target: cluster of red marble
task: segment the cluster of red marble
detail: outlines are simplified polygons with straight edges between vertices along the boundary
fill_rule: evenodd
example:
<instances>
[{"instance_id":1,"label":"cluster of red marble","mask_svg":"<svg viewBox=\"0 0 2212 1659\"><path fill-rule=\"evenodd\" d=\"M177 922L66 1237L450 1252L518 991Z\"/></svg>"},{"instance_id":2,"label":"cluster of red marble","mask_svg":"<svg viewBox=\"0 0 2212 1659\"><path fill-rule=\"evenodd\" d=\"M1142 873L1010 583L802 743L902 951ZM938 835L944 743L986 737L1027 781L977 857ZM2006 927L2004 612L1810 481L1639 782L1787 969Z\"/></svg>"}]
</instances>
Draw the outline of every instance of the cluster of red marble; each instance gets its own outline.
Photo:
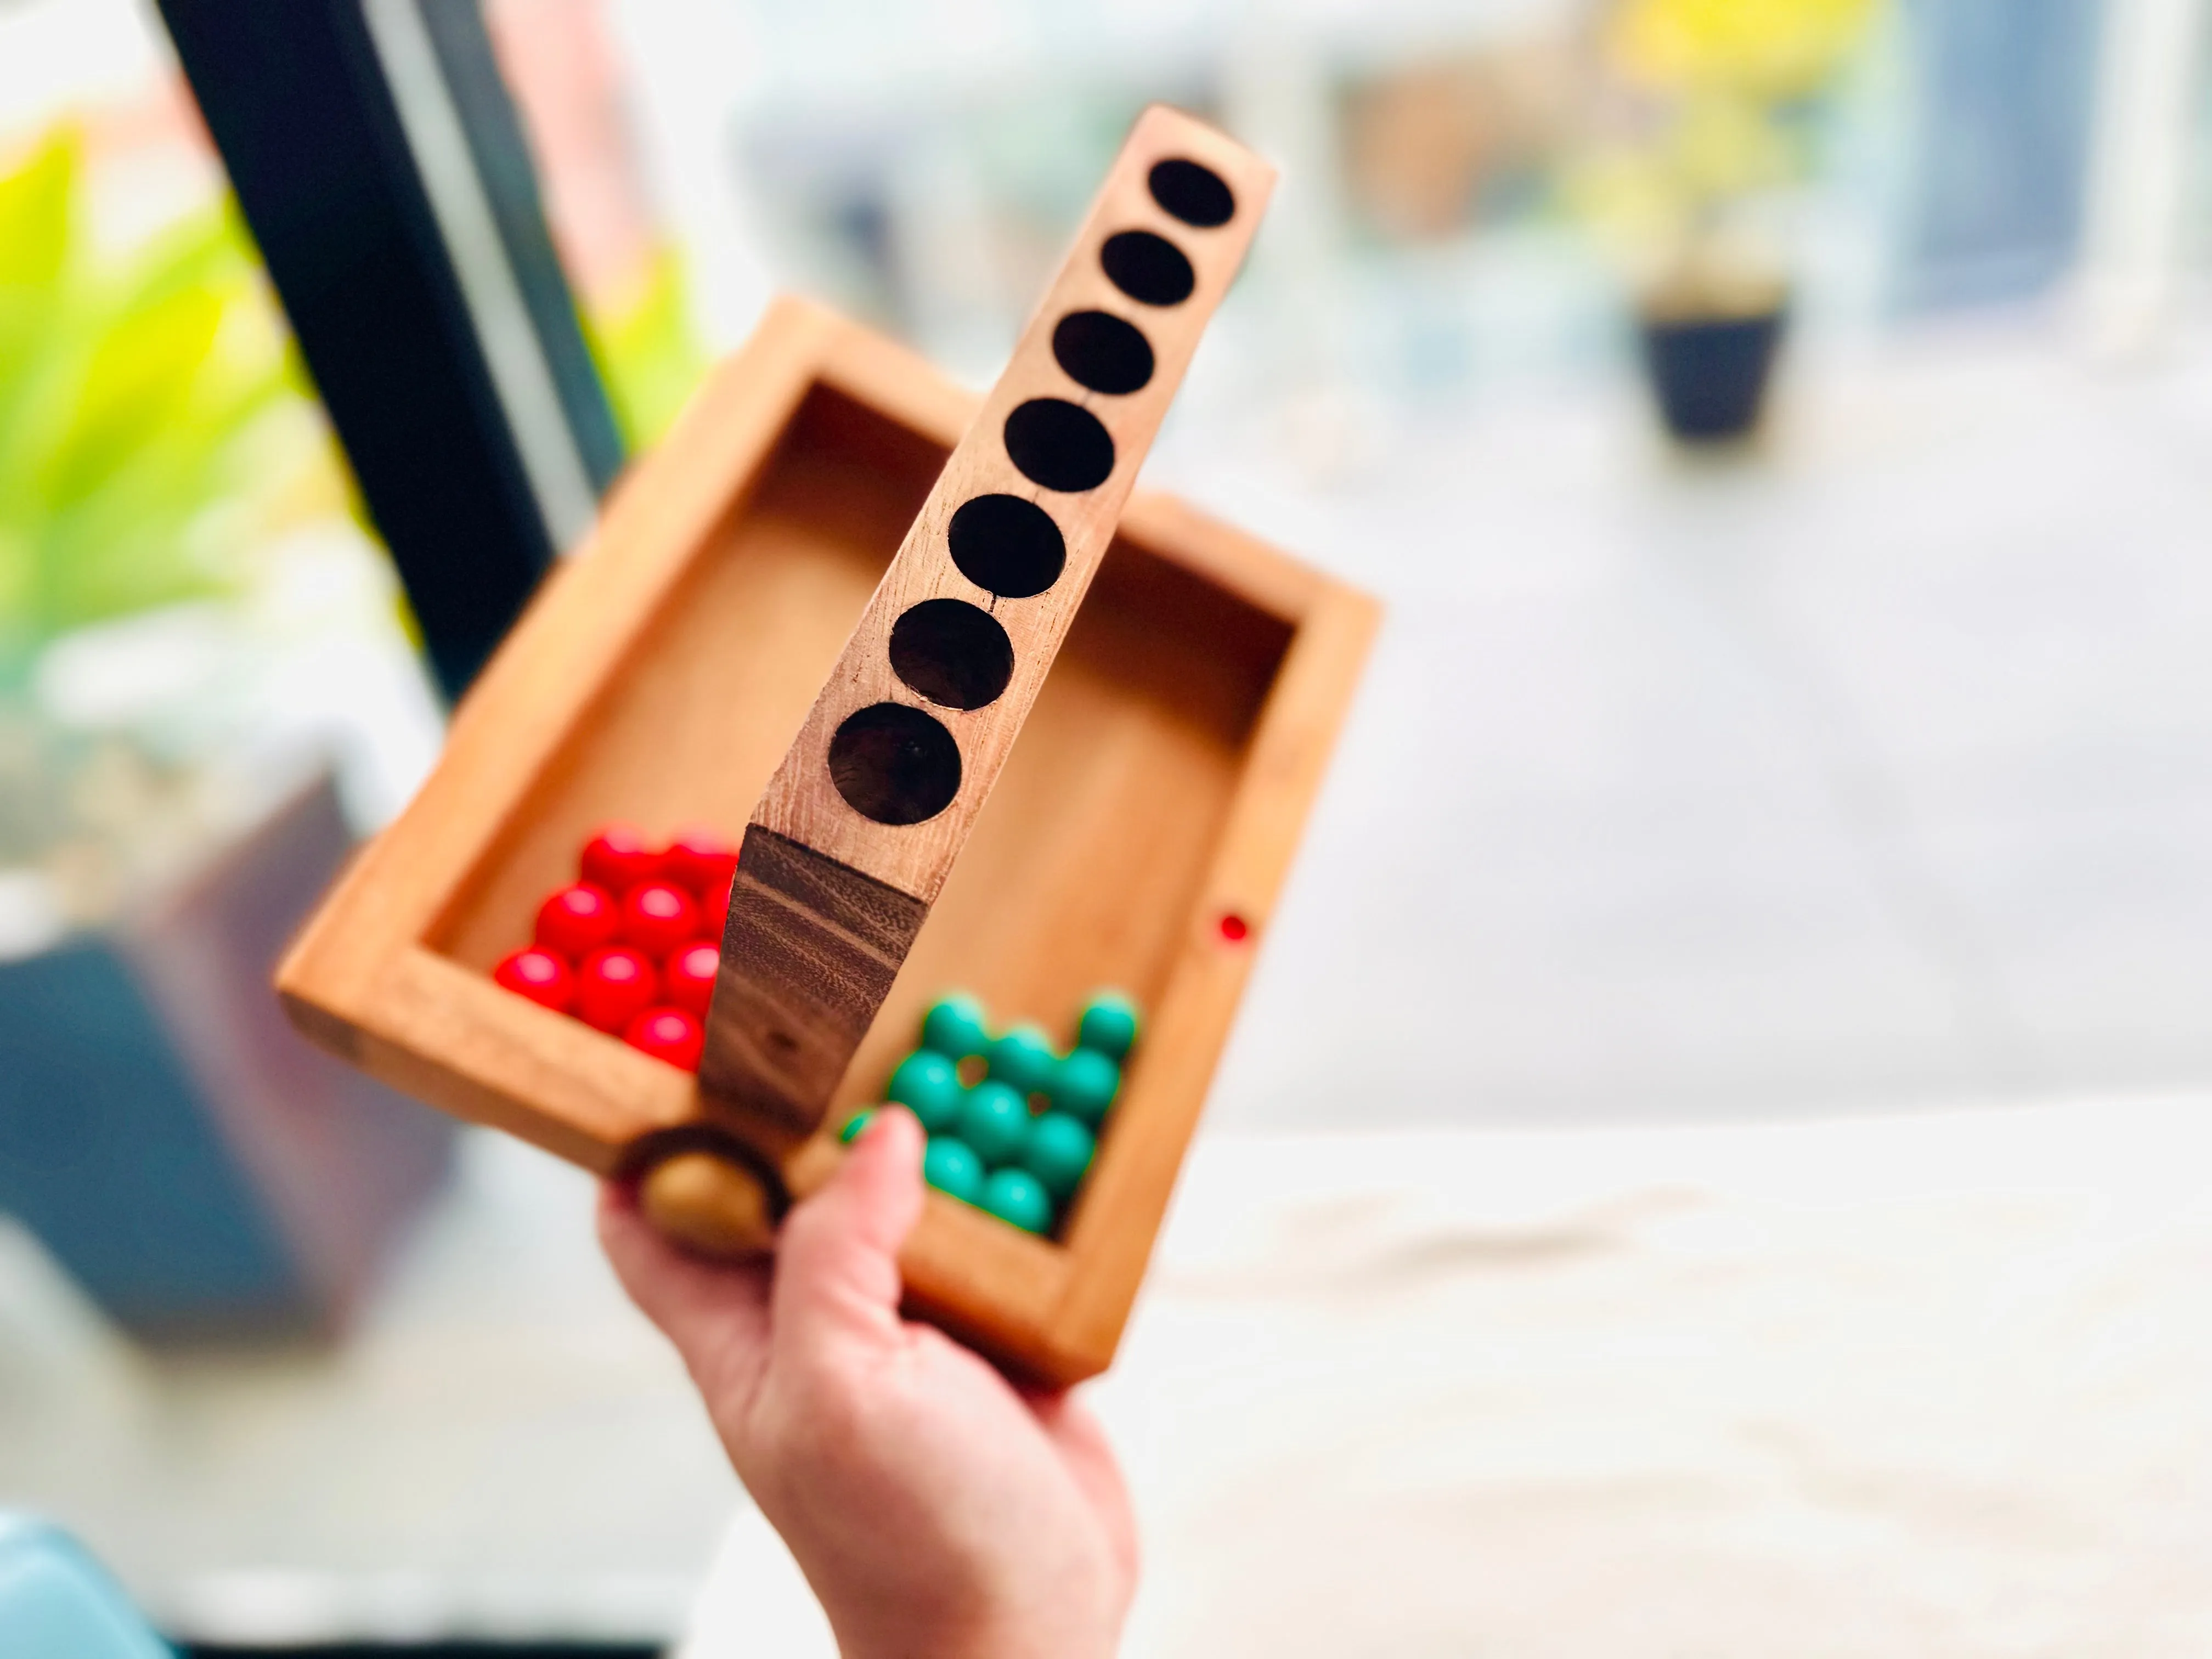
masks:
<instances>
[{"instance_id":1,"label":"cluster of red marble","mask_svg":"<svg viewBox=\"0 0 2212 1659\"><path fill-rule=\"evenodd\" d=\"M556 1012L565 1012L682 1070L696 1070L738 854L729 844L711 834L690 831L657 848L628 825L611 825L595 834L581 850L579 880L547 897L536 915L532 945L511 953L495 967L493 976L502 987Z\"/></svg>"}]
</instances>

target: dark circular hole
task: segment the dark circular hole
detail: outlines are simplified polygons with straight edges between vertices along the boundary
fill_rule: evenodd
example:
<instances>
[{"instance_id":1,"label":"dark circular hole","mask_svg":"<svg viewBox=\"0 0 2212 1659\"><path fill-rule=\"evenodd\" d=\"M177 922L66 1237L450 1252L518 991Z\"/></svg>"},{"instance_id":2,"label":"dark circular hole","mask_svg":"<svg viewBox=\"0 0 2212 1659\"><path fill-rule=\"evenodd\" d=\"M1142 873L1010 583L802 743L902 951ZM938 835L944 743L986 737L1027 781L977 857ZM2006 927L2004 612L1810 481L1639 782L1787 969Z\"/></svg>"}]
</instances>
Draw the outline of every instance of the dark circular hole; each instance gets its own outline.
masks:
<instances>
[{"instance_id":1,"label":"dark circular hole","mask_svg":"<svg viewBox=\"0 0 2212 1659\"><path fill-rule=\"evenodd\" d=\"M1234 196L1224 180L1209 168L1187 159L1173 158L1157 162L1148 173L1149 191L1158 205L1174 217L1196 228L1214 228L1227 222L1235 211Z\"/></svg>"},{"instance_id":2,"label":"dark circular hole","mask_svg":"<svg viewBox=\"0 0 2212 1659\"><path fill-rule=\"evenodd\" d=\"M1057 362L1070 377L1091 391L1121 396L1138 391L1149 382L1156 366L1153 353L1144 334L1127 320L1103 312L1087 309L1064 316L1054 330L1053 348Z\"/></svg>"},{"instance_id":3,"label":"dark circular hole","mask_svg":"<svg viewBox=\"0 0 2212 1659\"><path fill-rule=\"evenodd\" d=\"M882 702L858 710L842 724L830 744L829 763L833 782L848 805L873 821L890 825L915 824L934 817L953 801L961 783L962 768L957 744L945 726L927 713L902 704Z\"/></svg>"},{"instance_id":4,"label":"dark circular hole","mask_svg":"<svg viewBox=\"0 0 2212 1659\"><path fill-rule=\"evenodd\" d=\"M955 564L969 580L1001 598L1030 598L1052 587L1065 565L1065 539L1052 517L1035 503L1018 496L992 493L973 498L956 510L948 526L949 550Z\"/></svg>"},{"instance_id":5,"label":"dark circular hole","mask_svg":"<svg viewBox=\"0 0 2212 1659\"><path fill-rule=\"evenodd\" d=\"M1175 306L1188 299L1194 289L1194 272L1187 257L1168 240L1147 231L1135 230L1115 233L1101 246L1101 268L1119 289L1134 300L1157 307Z\"/></svg>"},{"instance_id":6,"label":"dark circular hole","mask_svg":"<svg viewBox=\"0 0 2212 1659\"><path fill-rule=\"evenodd\" d=\"M1008 457L1026 477L1046 489L1071 493L1089 490L1103 483L1114 469L1115 452L1111 437L1096 416L1076 404L1056 398L1035 398L1021 404L1007 416L1003 435Z\"/></svg>"},{"instance_id":7,"label":"dark circular hole","mask_svg":"<svg viewBox=\"0 0 2212 1659\"><path fill-rule=\"evenodd\" d=\"M906 611L893 625L888 650L894 670L908 687L935 703L964 710L985 707L1002 695L1015 665L1012 647L1005 629L986 611L959 599L942 598L921 602Z\"/></svg>"}]
</instances>

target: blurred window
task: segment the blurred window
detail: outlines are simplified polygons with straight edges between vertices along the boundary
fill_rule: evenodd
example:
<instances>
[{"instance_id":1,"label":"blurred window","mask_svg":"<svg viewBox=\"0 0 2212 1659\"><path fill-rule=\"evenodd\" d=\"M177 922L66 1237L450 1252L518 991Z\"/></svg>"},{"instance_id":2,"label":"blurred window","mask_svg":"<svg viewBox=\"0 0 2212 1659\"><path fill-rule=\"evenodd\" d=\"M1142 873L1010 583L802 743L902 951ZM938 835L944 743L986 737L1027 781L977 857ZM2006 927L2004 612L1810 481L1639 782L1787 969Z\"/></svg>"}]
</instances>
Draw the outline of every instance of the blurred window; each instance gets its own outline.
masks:
<instances>
[{"instance_id":1,"label":"blurred window","mask_svg":"<svg viewBox=\"0 0 2212 1659\"><path fill-rule=\"evenodd\" d=\"M2105 6L2098 0L1911 0L1905 10L1916 69L1917 181L1902 251L1899 298L1913 310L2011 301L2039 294L2069 270L2079 246Z\"/></svg>"}]
</instances>

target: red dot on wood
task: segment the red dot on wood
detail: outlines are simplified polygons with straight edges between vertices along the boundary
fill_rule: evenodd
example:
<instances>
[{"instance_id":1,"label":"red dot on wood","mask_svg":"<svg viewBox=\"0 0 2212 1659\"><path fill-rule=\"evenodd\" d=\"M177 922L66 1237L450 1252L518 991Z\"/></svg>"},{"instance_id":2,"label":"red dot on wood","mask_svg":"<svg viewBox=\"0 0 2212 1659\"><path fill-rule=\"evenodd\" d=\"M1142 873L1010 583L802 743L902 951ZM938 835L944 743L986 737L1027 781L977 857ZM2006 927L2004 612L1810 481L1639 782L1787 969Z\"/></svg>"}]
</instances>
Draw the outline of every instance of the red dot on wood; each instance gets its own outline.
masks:
<instances>
[{"instance_id":1,"label":"red dot on wood","mask_svg":"<svg viewBox=\"0 0 2212 1659\"><path fill-rule=\"evenodd\" d=\"M1222 914L1218 923L1218 931L1224 940L1232 944L1243 942L1250 933L1249 923L1240 915L1232 911Z\"/></svg>"}]
</instances>

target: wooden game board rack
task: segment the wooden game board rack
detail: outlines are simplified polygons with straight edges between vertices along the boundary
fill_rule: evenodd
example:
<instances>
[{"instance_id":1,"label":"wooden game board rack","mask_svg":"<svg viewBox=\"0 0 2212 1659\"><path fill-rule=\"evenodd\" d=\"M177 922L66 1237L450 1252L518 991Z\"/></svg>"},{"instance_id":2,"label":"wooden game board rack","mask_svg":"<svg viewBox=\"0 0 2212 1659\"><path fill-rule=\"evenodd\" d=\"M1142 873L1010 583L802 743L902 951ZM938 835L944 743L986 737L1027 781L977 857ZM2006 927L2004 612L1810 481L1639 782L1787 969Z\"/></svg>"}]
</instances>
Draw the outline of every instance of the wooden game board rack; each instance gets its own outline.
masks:
<instances>
[{"instance_id":1,"label":"wooden game board rack","mask_svg":"<svg viewBox=\"0 0 2212 1659\"><path fill-rule=\"evenodd\" d=\"M490 965L527 939L538 897L571 877L574 852L598 822L623 818L659 834L699 823L735 836L791 742L977 404L915 356L816 305L786 299L711 380L666 442L621 483L591 541L556 573L457 712L442 761L410 806L357 860L293 947L277 981L289 1015L314 1040L445 1111L504 1128L593 1170L615 1175L674 1145L715 1145L773 1166L796 1195L818 1186L841 1154L827 1132L799 1139L719 1119L691 1077L494 985ZM935 1193L902 1259L911 1306L1038 1378L1071 1382L1109 1364L1377 620L1370 599L1166 495L1135 495L961 858L840 1088L828 1123L875 1097L929 998L952 986L974 989L999 1013L1062 1030L1086 991L1109 983L1135 994L1150 1019L1086 1185L1059 1241L1033 1237Z\"/></svg>"}]
</instances>

